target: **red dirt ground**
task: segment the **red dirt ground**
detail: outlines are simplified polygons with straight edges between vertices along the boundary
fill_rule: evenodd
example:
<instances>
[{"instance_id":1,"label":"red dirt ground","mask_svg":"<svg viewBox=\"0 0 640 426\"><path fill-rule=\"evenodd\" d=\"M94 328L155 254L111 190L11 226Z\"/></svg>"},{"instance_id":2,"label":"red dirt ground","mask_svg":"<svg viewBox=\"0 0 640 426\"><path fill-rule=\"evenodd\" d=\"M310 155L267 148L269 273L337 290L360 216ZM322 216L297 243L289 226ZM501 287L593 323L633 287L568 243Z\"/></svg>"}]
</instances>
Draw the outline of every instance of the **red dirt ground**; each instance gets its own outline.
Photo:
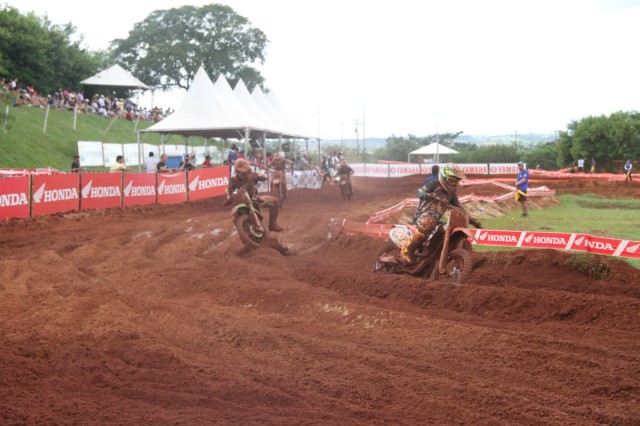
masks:
<instances>
[{"instance_id":1,"label":"red dirt ground","mask_svg":"<svg viewBox=\"0 0 640 426\"><path fill-rule=\"evenodd\" d=\"M382 240L339 234L342 218L364 221L369 214L412 196L423 176L391 180L354 178L354 201L342 202L337 187L292 191L282 214L282 239L291 245L293 255L285 258L270 248L244 253L225 206L218 199L177 206L162 206L62 215L0 223L0 424L306 424L412 425L421 424L511 425L516 424L575 425L640 425L640 272L619 262L614 278L597 281L564 266L565 253L546 251L517 251L494 254L472 274L472 282L455 288L410 277L373 275L369 269ZM579 183L581 192L611 193L620 183ZM577 190L576 183L545 182L557 191ZM625 189L625 196L637 196L637 187ZM461 192L480 192L471 186Z\"/></svg>"}]
</instances>

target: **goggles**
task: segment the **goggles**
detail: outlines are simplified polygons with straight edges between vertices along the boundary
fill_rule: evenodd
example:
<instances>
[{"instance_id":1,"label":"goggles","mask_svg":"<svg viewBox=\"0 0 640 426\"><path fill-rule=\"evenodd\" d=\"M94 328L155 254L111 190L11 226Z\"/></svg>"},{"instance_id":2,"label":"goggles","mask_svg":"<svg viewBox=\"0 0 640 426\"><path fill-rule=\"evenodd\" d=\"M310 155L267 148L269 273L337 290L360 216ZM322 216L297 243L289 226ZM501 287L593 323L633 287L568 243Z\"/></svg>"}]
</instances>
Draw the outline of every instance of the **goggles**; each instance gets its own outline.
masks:
<instances>
[{"instance_id":1,"label":"goggles","mask_svg":"<svg viewBox=\"0 0 640 426\"><path fill-rule=\"evenodd\" d=\"M446 179L447 183L448 183L453 186L457 186L461 179L460 179L453 177L447 177Z\"/></svg>"}]
</instances>

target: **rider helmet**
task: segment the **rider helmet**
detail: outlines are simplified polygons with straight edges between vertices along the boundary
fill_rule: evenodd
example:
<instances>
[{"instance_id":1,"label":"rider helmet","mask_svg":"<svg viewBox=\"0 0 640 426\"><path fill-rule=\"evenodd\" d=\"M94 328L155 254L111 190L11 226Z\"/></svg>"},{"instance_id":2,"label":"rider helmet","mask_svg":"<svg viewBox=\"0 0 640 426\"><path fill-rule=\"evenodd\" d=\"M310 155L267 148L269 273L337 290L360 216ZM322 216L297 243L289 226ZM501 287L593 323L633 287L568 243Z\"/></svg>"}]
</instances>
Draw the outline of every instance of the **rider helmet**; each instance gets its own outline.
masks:
<instances>
[{"instance_id":1,"label":"rider helmet","mask_svg":"<svg viewBox=\"0 0 640 426\"><path fill-rule=\"evenodd\" d=\"M458 165L450 163L445 165L440 169L439 180L440 183L447 192L449 192L458 185L459 182L466 177L464 171Z\"/></svg>"},{"instance_id":2,"label":"rider helmet","mask_svg":"<svg viewBox=\"0 0 640 426\"><path fill-rule=\"evenodd\" d=\"M240 174L240 176L244 177L250 170L250 166L247 160L241 159L239 159L235 161L235 166L236 174Z\"/></svg>"},{"instance_id":3,"label":"rider helmet","mask_svg":"<svg viewBox=\"0 0 640 426\"><path fill-rule=\"evenodd\" d=\"M346 159L344 159L340 161L340 165L347 166L348 166L349 163L348 162Z\"/></svg>"},{"instance_id":4,"label":"rider helmet","mask_svg":"<svg viewBox=\"0 0 640 426\"><path fill-rule=\"evenodd\" d=\"M273 155L273 159L276 160L278 160L282 158L282 156L280 152L275 152Z\"/></svg>"}]
</instances>

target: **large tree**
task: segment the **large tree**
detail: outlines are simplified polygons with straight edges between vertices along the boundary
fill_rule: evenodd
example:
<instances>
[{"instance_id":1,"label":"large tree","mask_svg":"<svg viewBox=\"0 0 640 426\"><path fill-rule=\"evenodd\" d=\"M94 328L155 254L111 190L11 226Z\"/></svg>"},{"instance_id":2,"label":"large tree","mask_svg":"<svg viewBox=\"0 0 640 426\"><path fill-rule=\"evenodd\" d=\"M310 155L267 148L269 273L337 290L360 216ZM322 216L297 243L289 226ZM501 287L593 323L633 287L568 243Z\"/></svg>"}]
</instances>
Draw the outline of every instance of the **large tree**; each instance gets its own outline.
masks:
<instances>
[{"instance_id":1,"label":"large tree","mask_svg":"<svg viewBox=\"0 0 640 426\"><path fill-rule=\"evenodd\" d=\"M81 41L72 42L71 38L76 30L71 24L61 25L53 25L46 16L41 18L32 13L22 15L17 9L8 6L0 9L0 78L17 78L21 84L33 85L41 93L51 93L59 87L78 89L80 81L96 72L104 63L100 53L89 52L80 47Z\"/></svg>"},{"instance_id":2,"label":"large tree","mask_svg":"<svg viewBox=\"0 0 640 426\"><path fill-rule=\"evenodd\" d=\"M232 84L240 78L250 87L263 84L264 79L256 69L251 66L257 61L264 63L264 50L268 41L265 35L261 30L252 27L248 19L239 15L230 7L217 4L211 4L199 8L192 6L153 11L143 22L136 23L126 39L117 39L112 42L113 53L117 61L123 64L147 84L166 90L175 87L187 89L199 67L203 65L214 80L222 73Z\"/></svg>"}]
</instances>

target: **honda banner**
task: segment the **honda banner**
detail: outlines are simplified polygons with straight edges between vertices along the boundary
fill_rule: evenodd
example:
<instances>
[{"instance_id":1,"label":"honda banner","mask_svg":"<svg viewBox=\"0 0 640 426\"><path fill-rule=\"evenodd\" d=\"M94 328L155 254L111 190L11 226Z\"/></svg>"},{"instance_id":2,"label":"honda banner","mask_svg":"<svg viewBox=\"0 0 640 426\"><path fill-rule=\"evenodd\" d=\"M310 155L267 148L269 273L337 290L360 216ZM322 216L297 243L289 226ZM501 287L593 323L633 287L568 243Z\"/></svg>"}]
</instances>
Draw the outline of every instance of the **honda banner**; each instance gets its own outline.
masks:
<instances>
[{"instance_id":1,"label":"honda banner","mask_svg":"<svg viewBox=\"0 0 640 426\"><path fill-rule=\"evenodd\" d=\"M81 210L94 209L114 208L122 206L122 172L116 173L83 173L81 179Z\"/></svg>"},{"instance_id":2,"label":"honda banner","mask_svg":"<svg viewBox=\"0 0 640 426\"><path fill-rule=\"evenodd\" d=\"M161 173L157 175L157 196L158 204L175 204L185 202L187 201L186 173L184 172L165 174Z\"/></svg>"},{"instance_id":3,"label":"honda banner","mask_svg":"<svg viewBox=\"0 0 640 426\"><path fill-rule=\"evenodd\" d=\"M229 169L226 165L221 167L209 168L190 171L188 175L189 200L192 201L213 197L225 194L226 189L229 182Z\"/></svg>"},{"instance_id":4,"label":"honda banner","mask_svg":"<svg viewBox=\"0 0 640 426\"><path fill-rule=\"evenodd\" d=\"M33 193L32 216L63 212L78 210L80 198L78 190L79 184L79 174L75 173L70 174L48 175L33 175Z\"/></svg>"},{"instance_id":5,"label":"honda banner","mask_svg":"<svg viewBox=\"0 0 640 426\"><path fill-rule=\"evenodd\" d=\"M126 173L125 175L123 195L123 205L126 207L140 205L156 204L156 173Z\"/></svg>"},{"instance_id":6,"label":"honda banner","mask_svg":"<svg viewBox=\"0 0 640 426\"><path fill-rule=\"evenodd\" d=\"M29 216L30 176L0 178L0 220L12 218L25 218Z\"/></svg>"}]
</instances>

